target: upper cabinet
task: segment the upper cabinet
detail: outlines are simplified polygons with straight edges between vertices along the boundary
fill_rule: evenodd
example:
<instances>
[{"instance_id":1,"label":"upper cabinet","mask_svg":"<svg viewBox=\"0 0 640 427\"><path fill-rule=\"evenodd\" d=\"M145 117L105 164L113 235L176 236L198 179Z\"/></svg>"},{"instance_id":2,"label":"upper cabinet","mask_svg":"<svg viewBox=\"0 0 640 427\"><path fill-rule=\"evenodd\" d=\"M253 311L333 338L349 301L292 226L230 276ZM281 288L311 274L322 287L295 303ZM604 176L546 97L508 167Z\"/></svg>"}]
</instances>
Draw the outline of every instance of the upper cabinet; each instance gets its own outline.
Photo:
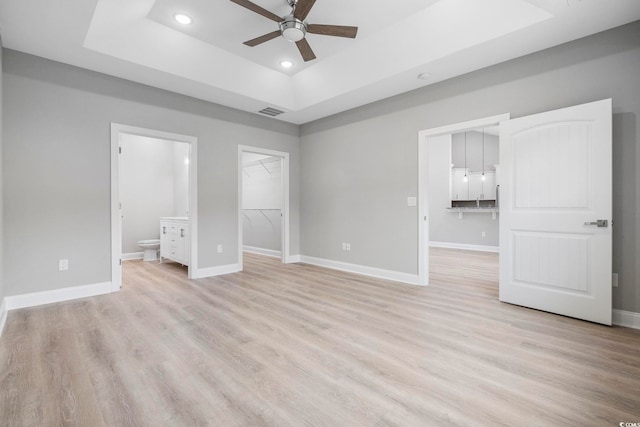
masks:
<instances>
[{"instance_id":1,"label":"upper cabinet","mask_svg":"<svg viewBox=\"0 0 640 427\"><path fill-rule=\"evenodd\" d=\"M457 168L453 168L451 178L451 199L455 201L462 200L469 200L469 184L465 169Z\"/></svg>"},{"instance_id":2,"label":"upper cabinet","mask_svg":"<svg viewBox=\"0 0 640 427\"><path fill-rule=\"evenodd\" d=\"M483 130L475 130L452 135L451 152L452 163L451 176L451 201L481 201L496 200L496 187L499 183L496 176L499 171L499 147L498 136Z\"/></svg>"}]
</instances>

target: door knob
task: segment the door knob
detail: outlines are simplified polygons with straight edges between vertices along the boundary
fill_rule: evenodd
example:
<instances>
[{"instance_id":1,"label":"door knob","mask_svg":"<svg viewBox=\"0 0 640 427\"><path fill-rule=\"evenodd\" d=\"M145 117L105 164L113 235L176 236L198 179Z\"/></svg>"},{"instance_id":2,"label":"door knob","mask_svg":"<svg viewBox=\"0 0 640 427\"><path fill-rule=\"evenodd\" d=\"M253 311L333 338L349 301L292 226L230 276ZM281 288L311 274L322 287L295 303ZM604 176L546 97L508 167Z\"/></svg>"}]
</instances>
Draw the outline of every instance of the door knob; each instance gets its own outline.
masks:
<instances>
[{"instance_id":1,"label":"door knob","mask_svg":"<svg viewBox=\"0 0 640 427\"><path fill-rule=\"evenodd\" d=\"M589 225L587 226L595 225L595 226L603 228L608 227L608 220L604 219L600 219L593 222L585 222L584 225Z\"/></svg>"}]
</instances>

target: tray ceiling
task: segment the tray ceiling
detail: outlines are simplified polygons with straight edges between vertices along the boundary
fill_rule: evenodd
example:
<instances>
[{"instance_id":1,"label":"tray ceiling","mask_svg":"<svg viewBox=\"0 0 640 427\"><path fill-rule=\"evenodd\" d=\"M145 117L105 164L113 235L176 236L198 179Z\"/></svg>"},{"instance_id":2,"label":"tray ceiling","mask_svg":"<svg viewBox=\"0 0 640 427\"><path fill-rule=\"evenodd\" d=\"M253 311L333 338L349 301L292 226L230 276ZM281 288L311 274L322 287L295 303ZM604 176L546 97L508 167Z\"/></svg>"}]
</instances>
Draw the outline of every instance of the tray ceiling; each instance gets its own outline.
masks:
<instances>
[{"instance_id":1,"label":"tray ceiling","mask_svg":"<svg viewBox=\"0 0 640 427\"><path fill-rule=\"evenodd\" d=\"M3 0L0 4L0 26L5 47L82 67L254 113L268 106L285 112L274 119L300 124L433 83L640 19L640 2L636 0L468 0L405 0L398 2L371 0L318 0L306 20L311 23L359 26L356 40L310 34L306 36L317 56L316 60L304 64L294 44L279 37L253 48L242 45L245 41L277 29L278 24L227 0L67 0L53 2L49 0ZM253 0L257 4L279 15L286 15L290 10L285 0ZM193 23L187 26L179 25L173 18L179 11L192 17ZM295 64L287 71L278 65L286 58ZM422 72L430 76L425 80L417 78Z\"/></svg>"}]
</instances>

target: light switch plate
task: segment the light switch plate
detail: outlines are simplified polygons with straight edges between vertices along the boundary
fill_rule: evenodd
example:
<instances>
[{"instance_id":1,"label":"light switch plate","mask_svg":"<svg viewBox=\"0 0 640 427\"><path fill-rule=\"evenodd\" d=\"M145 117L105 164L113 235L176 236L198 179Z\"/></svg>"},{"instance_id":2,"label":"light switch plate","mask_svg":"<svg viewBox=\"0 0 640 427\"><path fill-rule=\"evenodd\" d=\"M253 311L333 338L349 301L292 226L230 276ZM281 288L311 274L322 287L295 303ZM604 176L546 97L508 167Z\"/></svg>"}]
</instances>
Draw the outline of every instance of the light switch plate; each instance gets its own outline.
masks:
<instances>
[{"instance_id":1,"label":"light switch plate","mask_svg":"<svg viewBox=\"0 0 640 427\"><path fill-rule=\"evenodd\" d=\"M407 200L407 206L412 207L413 207L417 206L417 197L408 197Z\"/></svg>"}]
</instances>

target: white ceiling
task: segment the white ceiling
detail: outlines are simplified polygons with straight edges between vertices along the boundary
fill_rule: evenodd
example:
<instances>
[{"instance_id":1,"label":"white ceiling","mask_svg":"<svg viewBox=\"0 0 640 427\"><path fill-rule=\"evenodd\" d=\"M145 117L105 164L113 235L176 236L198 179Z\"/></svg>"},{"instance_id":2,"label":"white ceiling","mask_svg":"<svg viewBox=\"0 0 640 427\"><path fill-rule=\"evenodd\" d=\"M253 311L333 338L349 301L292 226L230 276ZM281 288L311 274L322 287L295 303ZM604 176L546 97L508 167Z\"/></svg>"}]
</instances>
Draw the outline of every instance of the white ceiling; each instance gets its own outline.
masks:
<instances>
[{"instance_id":1,"label":"white ceiling","mask_svg":"<svg viewBox=\"0 0 640 427\"><path fill-rule=\"evenodd\" d=\"M242 42L277 29L276 23L227 0L0 0L0 29L5 47L25 52L251 112L271 107L286 111L275 119L301 124L388 97L640 19L640 0L422 0L383 1L379 0L318 0L306 19L309 23L359 26L356 40L310 34L306 37L319 59L304 64L294 45L279 37L253 48L245 46ZM253 0L257 4L279 15L286 15L290 10L285 0ZM194 23L185 27L174 22L173 15L178 12L188 13ZM282 59L291 59L295 66L285 71L278 66ZM419 73L430 73L428 80L417 79Z\"/></svg>"}]
</instances>

